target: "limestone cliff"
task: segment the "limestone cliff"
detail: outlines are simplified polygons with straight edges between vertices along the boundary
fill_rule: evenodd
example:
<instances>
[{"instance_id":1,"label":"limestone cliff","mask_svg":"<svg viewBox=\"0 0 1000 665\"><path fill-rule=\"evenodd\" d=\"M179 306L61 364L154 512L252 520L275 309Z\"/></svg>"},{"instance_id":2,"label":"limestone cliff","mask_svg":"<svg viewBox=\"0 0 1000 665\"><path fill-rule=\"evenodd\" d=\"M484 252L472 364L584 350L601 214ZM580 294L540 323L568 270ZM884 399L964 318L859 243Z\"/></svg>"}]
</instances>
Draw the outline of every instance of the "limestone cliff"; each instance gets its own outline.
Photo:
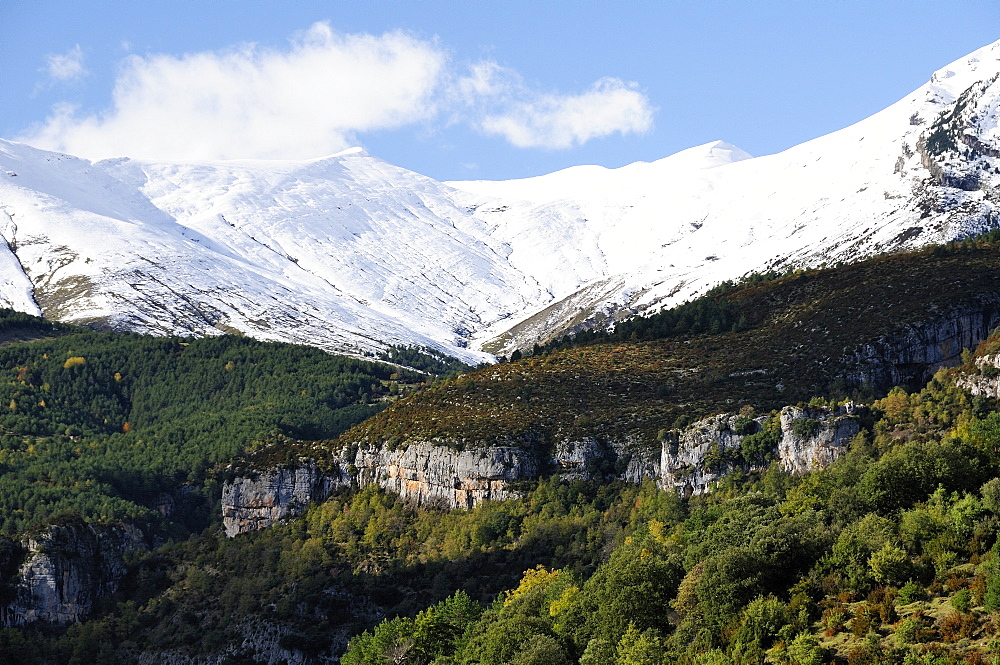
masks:
<instances>
[{"instance_id":1,"label":"limestone cliff","mask_svg":"<svg viewBox=\"0 0 1000 665\"><path fill-rule=\"evenodd\" d=\"M311 460L303 459L295 466L280 466L255 474L236 478L222 487L222 508L223 520L227 535L232 536L236 534L268 527L284 517L298 515L311 503L324 500L334 487L345 482L341 475L322 472Z\"/></svg>"},{"instance_id":2,"label":"limestone cliff","mask_svg":"<svg viewBox=\"0 0 1000 665\"><path fill-rule=\"evenodd\" d=\"M855 369L843 377L849 385L858 386L866 383L878 389L887 389L895 385L918 386L925 384L940 366L952 367L960 364L962 349L975 349L1000 322L1000 305L990 301L979 307L951 312L920 324L910 325L893 334L884 336L863 346L842 362Z\"/></svg>"},{"instance_id":3,"label":"limestone cliff","mask_svg":"<svg viewBox=\"0 0 1000 665\"><path fill-rule=\"evenodd\" d=\"M127 552L146 548L146 542L141 532L133 525L102 525L74 522L53 526L25 538L21 544L28 553L20 569L13 602L0 609L0 626L21 626L37 622L62 625L79 621L91 612L97 600L116 591L127 571L123 558Z\"/></svg>"},{"instance_id":4,"label":"limestone cliff","mask_svg":"<svg viewBox=\"0 0 1000 665\"><path fill-rule=\"evenodd\" d=\"M699 420L683 430L670 432L663 442L660 469L660 486L686 496L707 493L712 483L731 473L761 470L776 459L787 472L798 474L825 467L846 452L849 442L860 430L859 418L866 412L865 408L849 402L836 408L826 407L811 408L785 407L778 416L779 429L770 439L757 437L757 441L771 442L767 450L749 449L744 444L748 437L762 432L768 418L759 417L740 426L738 414L722 414Z\"/></svg>"},{"instance_id":5,"label":"limestone cliff","mask_svg":"<svg viewBox=\"0 0 1000 665\"><path fill-rule=\"evenodd\" d=\"M710 485L723 476L738 470L747 471L758 466L747 461L741 453L741 445L745 435L738 434L734 431L737 418L736 414L720 414L697 421L682 430L668 432L662 444L660 471L660 486L686 496L705 493ZM755 432L765 422L763 417L754 421Z\"/></svg>"},{"instance_id":6,"label":"limestone cliff","mask_svg":"<svg viewBox=\"0 0 1000 665\"><path fill-rule=\"evenodd\" d=\"M586 479L618 475L631 482L659 478L658 452L631 440L609 444L594 438L559 441L547 457L512 446L496 446L460 449L455 442L419 441L400 448L363 444L347 447L321 470L313 460L303 459L296 465L275 467L261 472L240 476L223 486L222 513L226 533L230 536L267 527L283 518L298 515L312 502L324 500L337 487L362 487L375 484L398 495L412 505L448 508L470 508L485 500L504 500L521 495L516 484L555 472L569 479Z\"/></svg>"},{"instance_id":7,"label":"limestone cliff","mask_svg":"<svg viewBox=\"0 0 1000 665\"><path fill-rule=\"evenodd\" d=\"M223 523L229 536L266 527L283 518L300 514L311 502L324 500L335 488L346 486L359 487L374 484L394 493L413 505L449 508L470 508L483 500L504 500L517 494L510 486L514 482L538 477L539 465L534 456L518 448L499 446L462 450L442 442L425 441L398 448L365 444L345 448L323 472L312 460L302 460L297 466L273 468L256 474L239 477L224 486L222 498Z\"/></svg>"},{"instance_id":8,"label":"limestone cliff","mask_svg":"<svg viewBox=\"0 0 1000 665\"><path fill-rule=\"evenodd\" d=\"M456 450L445 445L423 441L397 449L364 445L358 449L353 462L356 472L354 482L360 486L373 483L397 494L413 505L450 508L470 508L483 500L504 500L515 495L510 486L512 482L538 476L538 464L531 454L517 448L500 446L467 450Z\"/></svg>"},{"instance_id":9,"label":"limestone cliff","mask_svg":"<svg viewBox=\"0 0 1000 665\"><path fill-rule=\"evenodd\" d=\"M222 498L223 521L228 536L264 528L283 518L300 515L311 502L322 501L337 487L358 488L374 484L394 493L412 505L468 509L485 500L504 500L521 495L518 485L555 472L568 480L618 477L635 484L645 479L657 480L661 486L686 495L705 493L711 484L729 472L759 470L777 458L789 472L800 473L827 465L845 451L847 443L859 430L857 415L862 409L851 404L835 409L784 409L780 417L781 436L772 449L755 458L741 452L745 435L736 433L738 415L726 413L701 420L683 430L669 433L661 448L653 448L636 440L606 442L594 437L557 441L547 456L508 445L460 449L455 442L421 441L397 448L364 443L345 448L321 470L314 460L303 459L296 465L279 467L239 477L224 486ZM816 428L806 436L796 433L796 420L814 419ZM762 417L752 422L753 432L760 431L767 419Z\"/></svg>"},{"instance_id":10,"label":"limestone cliff","mask_svg":"<svg viewBox=\"0 0 1000 665\"><path fill-rule=\"evenodd\" d=\"M777 450L777 458L785 470L794 474L801 474L814 470L824 468L845 453L851 439L861 431L860 418L868 410L864 407L849 402L835 408L807 408L787 407L780 412L781 437ZM812 433L806 434L796 427L796 421L808 424L805 430L812 429ZM817 423L809 427L810 422Z\"/></svg>"},{"instance_id":11,"label":"limestone cliff","mask_svg":"<svg viewBox=\"0 0 1000 665\"><path fill-rule=\"evenodd\" d=\"M1000 398L1000 354L979 356L974 362L975 371L965 374L955 381L957 386L969 391L972 395Z\"/></svg>"}]
</instances>

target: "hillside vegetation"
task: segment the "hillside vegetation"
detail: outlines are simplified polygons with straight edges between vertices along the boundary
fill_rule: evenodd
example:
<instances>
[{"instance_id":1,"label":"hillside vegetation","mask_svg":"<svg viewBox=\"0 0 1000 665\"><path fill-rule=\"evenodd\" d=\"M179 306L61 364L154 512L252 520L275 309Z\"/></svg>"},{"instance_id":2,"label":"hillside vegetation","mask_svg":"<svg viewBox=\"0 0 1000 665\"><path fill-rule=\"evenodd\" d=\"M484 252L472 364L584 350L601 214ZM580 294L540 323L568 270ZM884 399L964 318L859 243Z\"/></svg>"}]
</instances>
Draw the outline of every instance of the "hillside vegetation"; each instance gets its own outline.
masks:
<instances>
[{"instance_id":1,"label":"hillside vegetation","mask_svg":"<svg viewBox=\"0 0 1000 665\"><path fill-rule=\"evenodd\" d=\"M341 444L363 441L402 444L409 440L437 438L451 445L468 446L496 443L544 447L555 438L581 436L631 437L651 444L659 431L704 415L750 404L761 413L819 395L840 398L850 395L869 400L889 387L844 380L853 371L852 355L865 344L958 311L1000 308L1000 252L992 242L978 241L877 258L837 268L800 272L762 281L750 280L739 286L725 285L701 299L659 315L620 324L613 334L584 333L571 340L536 349L535 355L473 372L404 399L341 436ZM927 379L917 374L915 387Z\"/></svg>"},{"instance_id":2,"label":"hillside vegetation","mask_svg":"<svg viewBox=\"0 0 1000 665\"><path fill-rule=\"evenodd\" d=\"M329 662L357 632L342 662L357 665L613 663L619 665L783 663L793 665L828 663L953 664L993 662L1000 636L1000 416L992 399L975 398L954 385L955 378L980 371L973 357L960 369L939 372L921 391L896 390L874 403L875 421L855 438L848 454L824 470L793 478L774 466L750 477L730 477L712 494L683 500L648 483L641 486L543 480L520 500L483 504L470 511L443 512L414 509L373 488L333 497L296 520L231 540L211 531L135 559L128 583L105 613L56 637L14 630L0 631L0 654L16 663L67 662L133 662L139 652L161 659L225 653L245 663L260 655L243 642L248 625L281 625L281 645L304 662ZM980 348L980 355L1000 350L1000 335Z\"/></svg>"},{"instance_id":3,"label":"hillside vegetation","mask_svg":"<svg viewBox=\"0 0 1000 665\"><path fill-rule=\"evenodd\" d=\"M352 665L374 665L397 653L399 663L473 664L612 663L619 665L781 663L791 665L830 663L947 664L996 662L1000 650L1000 416L992 399L974 398L954 385L956 377L981 371L971 360L959 370L939 371L924 389L909 394L898 388L874 404L877 421L855 438L847 455L825 469L795 479L774 466L755 478L730 478L712 494L683 501L660 501L655 493L640 491L608 540L609 551L592 572L575 562L526 567L521 579L485 606L471 604L463 591L413 614L388 619L353 640L342 662ZM596 515L583 530L593 539L605 526ZM979 355L997 353L1000 333L981 346ZM583 516L597 507L581 502L577 508ZM605 520L614 512L613 506L599 514Z\"/></svg>"},{"instance_id":4,"label":"hillside vegetation","mask_svg":"<svg viewBox=\"0 0 1000 665\"><path fill-rule=\"evenodd\" d=\"M0 312L0 336L35 339L0 346L0 534L13 536L56 519L81 518L87 521L110 522L126 519L155 526L154 531L179 535L208 525L218 490L214 478L217 467L264 443L293 438L330 438L382 409L391 393L431 377L395 366L334 356L313 348L226 336L200 339L165 338L90 332L8 311ZM156 509L166 493L178 509L165 524Z\"/></svg>"},{"instance_id":5,"label":"hillside vegetation","mask_svg":"<svg viewBox=\"0 0 1000 665\"><path fill-rule=\"evenodd\" d=\"M200 502L161 530L177 537L152 552L131 554L123 586L92 618L63 631L0 629L0 660L13 663L268 662L329 663L342 654L347 665L663 664L977 664L1000 656L1000 416L993 398L975 397L955 384L960 377L995 377L999 370L980 360L1000 351L1000 332L964 355L961 367L935 371L923 385L887 390L840 381L857 346L950 312L993 307L1000 282L1000 261L993 245L971 243L719 289L701 303L664 315L674 328L658 330L658 319L635 323L626 338L578 339L528 357L445 380L406 397L336 438L340 409L379 407L378 397L418 378L399 369L336 359L304 349L228 338L198 341L121 337L107 352L107 337L76 333L0 348L14 408L0 418L8 476L37 498L32 517L56 515L44 492L56 489L100 500L82 511L86 519L153 518L148 498L187 482ZM758 473L729 475L711 494L684 499L647 484L569 482L553 476L526 487L524 497L451 512L415 508L373 487L336 494L299 517L258 532L226 539L208 508L219 479L211 466L264 448L270 459L293 463L301 444L282 438L320 434L330 448L365 439L395 445L434 435L456 446L502 441L543 447L558 435L635 436L652 444L657 431L704 414L753 406L758 414L796 401L837 402L852 393L873 407L846 455L825 469L791 477L775 464ZM677 320L705 311L707 330L678 330ZM0 548L0 572L10 581L14 556ZM710 312L727 312L729 326L711 326Z\"/></svg>"}]
</instances>

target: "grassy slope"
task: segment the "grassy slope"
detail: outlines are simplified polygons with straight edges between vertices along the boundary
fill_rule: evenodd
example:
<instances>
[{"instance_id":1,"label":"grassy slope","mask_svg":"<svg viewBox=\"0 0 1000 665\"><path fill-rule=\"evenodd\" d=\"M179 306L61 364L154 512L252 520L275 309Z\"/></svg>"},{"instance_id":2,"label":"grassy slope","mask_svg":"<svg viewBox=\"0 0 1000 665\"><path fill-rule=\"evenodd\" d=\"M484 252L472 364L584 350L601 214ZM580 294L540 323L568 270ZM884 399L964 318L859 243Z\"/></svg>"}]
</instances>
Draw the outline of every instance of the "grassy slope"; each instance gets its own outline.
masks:
<instances>
[{"instance_id":1,"label":"grassy slope","mask_svg":"<svg viewBox=\"0 0 1000 665\"><path fill-rule=\"evenodd\" d=\"M533 441L541 443L563 435L633 435L651 443L660 429L669 428L679 416L696 417L749 404L762 411L837 391L835 382L847 368L843 358L863 344L911 324L926 321L945 312L1000 301L1000 251L989 247L884 256L847 266L787 276L771 282L739 288L724 295L749 322L750 330L640 342L604 343L559 350L479 370L411 396L341 436L341 444L359 441L402 443L409 439L440 437L464 445Z\"/></svg>"}]
</instances>

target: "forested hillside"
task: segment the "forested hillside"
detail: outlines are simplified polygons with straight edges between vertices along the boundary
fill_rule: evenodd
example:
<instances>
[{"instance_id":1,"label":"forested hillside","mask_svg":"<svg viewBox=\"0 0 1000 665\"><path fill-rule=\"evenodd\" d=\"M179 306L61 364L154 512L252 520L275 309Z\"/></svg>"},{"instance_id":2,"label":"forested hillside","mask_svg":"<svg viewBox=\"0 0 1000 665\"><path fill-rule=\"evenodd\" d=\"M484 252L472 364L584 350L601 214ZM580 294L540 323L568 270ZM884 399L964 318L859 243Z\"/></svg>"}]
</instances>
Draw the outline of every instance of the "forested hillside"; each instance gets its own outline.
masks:
<instances>
[{"instance_id":1,"label":"forested hillside","mask_svg":"<svg viewBox=\"0 0 1000 665\"><path fill-rule=\"evenodd\" d=\"M288 438L330 438L385 407L384 399L404 386L430 379L426 374L389 365L334 356L313 348L228 337L185 339L99 333L57 325L9 311L0 313L0 327L8 339L34 337L34 341L5 344L0 351L0 533L10 537L58 519L76 517L88 521L109 522L126 519L149 525L153 532L188 533L207 525L218 489L214 480L218 466L260 445ZM156 509L164 500L176 506L166 523Z\"/></svg>"},{"instance_id":2,"label":"forested hillside","mask_svg":"<svg viewBox=\"0 0 1000 665\"><path fill-rule=\"evenodd\" d=\"M989 663L1000 654L1000 414L997 410L1000 332L973 349L953 348L1000 312L1000 256L990 238L823 270L749 279L668 313L622 327L611 336L582 335L516 360L449 378L402 398L354 428L351 421L381 409L382 398L430 377L388 366L337 358L307 349L231 338L200 340L156 339L41 328L24 341L0 348L0 371L6 372L2 445L6 533L0 564L7 588L17 580L17 532L54 520L137 521L162 539L149 550L130 553L121 585L86 621L66 627L0 629L0 661L15 663L215 663L230 662L379 664L648 664ZM216 497L230 460L293 466L303 453L323 457L356 442L405 448L410 441L434 438L438 445L471 448L500 441L543 451L560 437L631 438L652 447L694 418L716 413L753 414L767 424L788 404L831 406L851 398L870 406L845 454L825 468L793 476L776 463L729 474L707 495L682 498L649 482L628 485L607 468L587 482L553 473L519 487L520 497L453 511L416 508L377 488L345 489L272 527L227 538L219 528ZM915 344L945 355L892 355ZM158 509L164 494L177 504L169 518ZM419 364L402 348L392 358ZM938 370L934 357L960 365Z\"/></svg>"},{"instance_id":3,"label":"forested hillside","mask_svg":"<svg viewBox=\"0 0 1000 665\"><path fill-rule=\"evenodd\" d=\"M841 267L768 276L752 275L738 285L725 284L701 298L649 318L636 318L618 325L613 333L587 332L541 348L530 356L465 375L401 401L342 436L343 442L439 438L463 445L505 442L547 444L562 436L627 436L654 445L661 430L737 405L753 405L760 413L817 396L870 400L900 381L919 389L945 358L955 365L964 344L957 334L962 327L983 337L1000 319L1000 252L992 235L980 239L908 253L883 256ZM910 334L928 346L908 358L895 358L892 344L911 345ZM888 344L869 358L863 356L865 347L884 339Z\"/></svg>"},{"instance_id":4,"label":"forested hillside","mask_svg":"<svg viewBox=\"0 0 1000 665\"><path fill-rule=\"evenodd\" d=\"M672 663L782 663L798 665L826 663L988 663L998 656L1000 599L1000 419L995 400L972 396L955 386L956 378L983 370L973 357L963 369L939 372L924 389L910 394L899 388L874 403L877 420L853 440L849 454L827 468L796 479L773 467L758 477L731 478L713 494L681 502L646 489L618 495L630 503L609 531L605 521L623 506L600 507L583 495L562 514L576 515L586 536L574 543L602 540L607 552L593 570L578 544L575 562L556 556L551 563L526 568L521 578L484 607L471 602L463 590L415 614L387 620L354 639L342 663L365 665L394 661L409 663L615 663L621 665ZM997 353L1000 334L980 348L980 357ZM520 536L517 519L506 535ZM552 522L565 523L557 510Z\"/></svg>"}]
</instances>

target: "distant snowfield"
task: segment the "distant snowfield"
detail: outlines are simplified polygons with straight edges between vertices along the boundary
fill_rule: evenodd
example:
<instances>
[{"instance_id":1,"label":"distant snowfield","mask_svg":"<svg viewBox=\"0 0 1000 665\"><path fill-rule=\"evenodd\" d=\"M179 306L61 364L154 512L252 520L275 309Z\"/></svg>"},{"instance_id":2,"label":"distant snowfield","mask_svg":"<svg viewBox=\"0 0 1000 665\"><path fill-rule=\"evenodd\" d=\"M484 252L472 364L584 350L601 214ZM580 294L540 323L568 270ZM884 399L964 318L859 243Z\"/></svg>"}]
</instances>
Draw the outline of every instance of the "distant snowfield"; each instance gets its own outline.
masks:
<instances>
[{"instance_id":1,"label":"distant snowfield","mask_svg":"<svg viewBox=\"0 0 1000 665\"><path fill-rule=\"evenodd\" d=\"M716 283L758 270L830 263L956 238L1000 223L1000 45L998 41L935 73L931 82L891 107L855 125L775 155L755 158L720 140L650 163L636 163L615 170L585 165L522 181L441 183L371 157L360 149L306 162L236 161L184 164L115 159L95 163L0 140L0 228L9 248L0 250L0 305L59 319L154 333L199 335L238 332L259 338L305 343L352 354L374 353L388 344L424 345L473 361L528 345L585 318L652 310L691 298ZM955 150L927 150L927 137L951 135Z\"/></svg>"}]
</instances>

